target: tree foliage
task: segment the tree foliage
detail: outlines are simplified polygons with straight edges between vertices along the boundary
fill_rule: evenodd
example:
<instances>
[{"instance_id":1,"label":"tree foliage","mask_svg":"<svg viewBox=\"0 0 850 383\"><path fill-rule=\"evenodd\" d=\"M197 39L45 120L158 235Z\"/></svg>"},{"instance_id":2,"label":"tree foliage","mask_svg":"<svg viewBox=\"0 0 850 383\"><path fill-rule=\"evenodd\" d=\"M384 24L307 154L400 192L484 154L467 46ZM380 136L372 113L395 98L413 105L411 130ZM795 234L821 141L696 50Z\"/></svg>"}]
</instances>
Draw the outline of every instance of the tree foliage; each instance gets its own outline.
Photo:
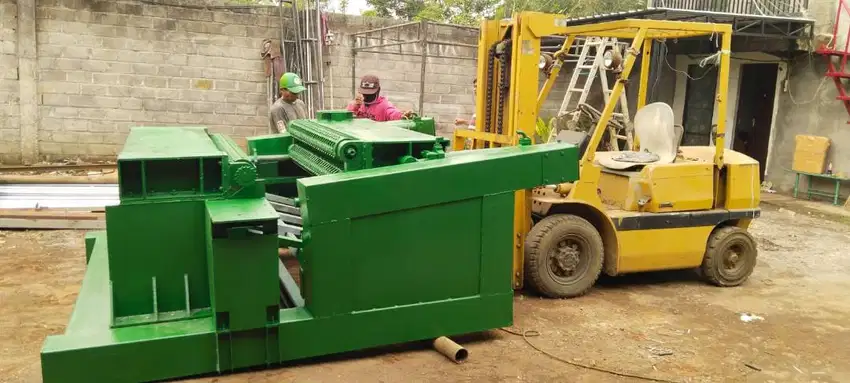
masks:
<instances>
[{"instance_id":1,"label":"tree foliage","mask_svg":"<svg viewBox=\"0 0 850 383\"><path fill-rule=\"evenodd\" d=\"M573 16L581 16L622 11L643 8L646 0L366 0L376 15L382 17L388 17L406 20L428 20L466 25L475 25L481 18L503 18L520 11L533 11L562 14Z\"/></svg>"}]
</instances>

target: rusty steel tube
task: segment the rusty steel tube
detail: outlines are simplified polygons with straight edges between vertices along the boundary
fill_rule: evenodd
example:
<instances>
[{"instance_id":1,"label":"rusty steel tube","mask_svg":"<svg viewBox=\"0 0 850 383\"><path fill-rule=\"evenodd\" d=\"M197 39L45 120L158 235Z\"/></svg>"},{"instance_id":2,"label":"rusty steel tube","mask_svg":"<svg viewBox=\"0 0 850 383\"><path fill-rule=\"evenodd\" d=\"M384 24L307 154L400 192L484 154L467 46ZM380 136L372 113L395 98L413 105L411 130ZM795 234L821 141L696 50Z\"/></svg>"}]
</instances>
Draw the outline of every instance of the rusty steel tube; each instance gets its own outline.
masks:
<instances>
[{"instance_id":1,"label":"rusty steel tube","mask_svg":"<svg viewBox=\"0 0 850 383\"><path fill-rule=\"evenodd\" d=\"M455 363L462 363L468 358L468 351L464 348L450 339L444 336L442 336L433 340L433 347L439 352Z\"/></svg>"}]
</instances>

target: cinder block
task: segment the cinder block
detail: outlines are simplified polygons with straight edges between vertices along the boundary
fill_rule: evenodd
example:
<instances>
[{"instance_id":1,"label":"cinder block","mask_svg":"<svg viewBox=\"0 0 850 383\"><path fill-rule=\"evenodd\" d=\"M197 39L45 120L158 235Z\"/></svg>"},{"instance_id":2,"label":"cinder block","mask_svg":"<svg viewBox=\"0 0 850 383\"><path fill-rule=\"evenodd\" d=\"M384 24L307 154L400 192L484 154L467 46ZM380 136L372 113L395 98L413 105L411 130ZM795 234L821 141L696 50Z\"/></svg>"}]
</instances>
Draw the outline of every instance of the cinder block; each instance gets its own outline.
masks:
<instances>
[{"instance_id":1,"label":"cinder block","mask_svg":"<svg viewBox=\"0 0 850 383\"><path fill-rule=\"evenodd\" d=\"M210 103L199 102L196 102L192 103L192 112L195 113L212 113L214 112L216 108L216 104Z\"/></svg>"},{"instance_id":2,"label":"cinder block","mask_svg":"<svg viewBox=\"0 0 850 383\"><path fill-rule=\"evenodd\" d=\"M147 99L142 101L142 109L152 111L164 111L168 110L168 101L163 100L151 99Z\"/></svg>"},{"instance_id":3,"label":"cinder block","mask_svg":"<svg viewBox=\"0 0 850 383\"><path fill-rule=\"evenodd\" d=\"M235 24L224 24L209 33L221 34L226 36L253 37L258 37L250 32L254 31L255 27L248 26Z\"/></svg>"},{"instance_id":4,"label":"cinder block","mask_svg":"<svg viewBox=\"0 0 850 383\"><path fill-rule=\"evenodd\" d=\"M167 7L167 18L181 20L190 20L209 21L213 21L213 12L210 11L176 7Z\"/></svg>"},{"instance_id":5,"label":"cinder block","mask_svg":"<svg viewBox=\"0 0 850 383\"><path fill-rule=\"evenodd\" d=\"M84 107L113 108L118 108L120 105L120 98L107 97L103 96L80 96L72 95L68 97L69 105L73 106Z\"/></svg>"},{"instance_id":6,"label":"cinder block","mask_svg":"<svg viewBox=\"0 0 850 383\"><path fill-rule=\"evenodd\" d=\"M50 154L61 154L61 144L52 142L39 141L38 144L39 152L41 155Z\"/></svg>"},{"instance_id":7,"label":"cinder block","mask_svg":"<svg viewBox=\"0 0 850 383\"><path fill-rule=\"evenodd\" d=\"M80 134L76 132L62 131L56 131L51 134L50 138L53 142L62 143L75 143L79 142Z\"/></svg>"},{"instance_id":8,"label":"cinder block","mask_svg":"<svg viewBox=\"0 0 850 383\"><path fill-rule=\"evenodd\" d=\"M117 74L109 73L91 73L93 83L98 84L117 84L115 85L121 84L121 75Z\"/></svg>"},{"instance_id":9,"label":"cinder block","mask_svg":"<svg viewBox=\"0 0 850 383\"><path fill-rule=\"evenodd\" d=\"M132 116L131 112L127 110L112 109L104 111L102 119L105 121L129 121Z\"/></svg>"},{"instance_id":10,"label":"cinder block","mask_svg":"<svg viewBox=\"0 0 850 383\"><path fill-rule=\"evenodd\" d=\"M128 49L139 48L135 46L128 46L134 44L141 44L145 43L137 40L129 40L124 38L106 37L102 37L102 47L106 49L116 49L120 50L130 48Z\"/></svg>"},{"instance_id":11,"label":"cinder block","mask_svg":"<svg viewBox=\"0 0 850 383\"><path fill-rule=\"evenodd\" d=\"M111 132L115 131L115 126L113 122L99 121L95 120L90 122L89 131L92 132Z\"/></svg>"},{"instance_id":12,"label":"cinder block","mask_svg":"<svg viewBox=\"0 0 850 383\"><path fill-rule=\"evenodd\" d=\"M235 137L241 137L245 138L254 135L255 128L251 127L235 126L237 127L233 127L232 131L232 135Z\"/></svg>"},{"instance_id":13,"label":"cinder block","mask_svg":"<svg viewBox=\"0 0 850 383\"><path fill-rule=\"evenodd\" d=\"M123 98L120 102L120 108L126 110L141 110L143 106L143 100L135 98Z\"/></svg>"},{"instance_id":14,"label":"cinder block","mask_svg":"<svg viewBox=\"0 0 850 383\"><path fill-rule=\"evenodd\" d=\"M89 144L84 146L85 154L100 156L109 157L114 157L117 153L120 147L121 146L110 144Z\"/></svg>"},{"instance_id":15,"label":"cinder block","mask_svg":"<svg viewBox=\"0 0 850 383\"><path fill-rule=\"evenodd\" d=\"M181 101L169 101L167 104L167 110L171 112L188 113L192 111L192 107L193 103L189 102Z\"/></svg>"},{"instance_id":16,"label":"cinder block","mask_svg":"<svg viewBox=\"0 0 850 383\"><path fill-rule=\"evenodd\" d=\"M213 21L226 24L230 24L255 25L259 17L253 14L247 14L237 13L229 11L219 11L213 13Z\"/></svg>"},{"instance_id":17,"label":"cinder block","mask_svg":"<svg viewBox=\"0 0 850 383\"><path fill-rule=\"evenodd\" d=\"M43 70L39 72L39 81L64 81L67 79L65 71L55 70Z\"/></svg>"},{"instance_id":18,"label":"cinder block","mask_svg":"<svg viewBox=\"0 0 850 383\"><path fill-rule=\"evenodd\" d=\"M237 82L233 81L221 80L216 80L214 85L214 89L219 90L236 90L237 88Z\"/></svg>"},{"instance_id":19,"label":"cinder block","mask_svg":"<svg viewBox=\"0 0 850 383\"><path fill-rule=\"evenodd\" d=\"M183 124L200 124L203 118L202 116L197 114L191 113L179 113L178 116L177 122Z\"/></svg>"},{"instance_id":20,"label":"cinder block","mask_svg":"<svg viewBox=\"0 0 850 383\"><path fill-rule=\"evenodd\" d=\"M63 82L57 82L43 81L38 83L38 87L39 91L43 94L51 93L58 94L80 94L80 85L75 83Z\"/></svg>"},{"instance_id":21,"label":"cinder block","mask_svg":"<svg viewBox=\"0 0 850 383\"><path fill-rule=\"evenodd\" d=\"M181 76L181 67L177 66L167 65L158 65L157 68L157 72L156 74L160 76L175 77Z\"/></svg>"},{"instance_id":22,"label":"cinder block","mask_svg":"<svg viewBox=\"0 0 850 383\"><path fill-rule=\"evenodd\" d=\"M67 95L57 94L42 94L41 99L43 105L60 106L65 106L69 105L69 98Z\"/></svg>"},{"instance_id":23,"label":"cinder block","mask_svg":"<svg viewBox=\"0 0 850 383\"><path fill-rule=\"evenodd\" d=\"M236 105L236 114L241 115L252 117L257 115L257 106L253 105Z\"/></svg>"}]
</instances>

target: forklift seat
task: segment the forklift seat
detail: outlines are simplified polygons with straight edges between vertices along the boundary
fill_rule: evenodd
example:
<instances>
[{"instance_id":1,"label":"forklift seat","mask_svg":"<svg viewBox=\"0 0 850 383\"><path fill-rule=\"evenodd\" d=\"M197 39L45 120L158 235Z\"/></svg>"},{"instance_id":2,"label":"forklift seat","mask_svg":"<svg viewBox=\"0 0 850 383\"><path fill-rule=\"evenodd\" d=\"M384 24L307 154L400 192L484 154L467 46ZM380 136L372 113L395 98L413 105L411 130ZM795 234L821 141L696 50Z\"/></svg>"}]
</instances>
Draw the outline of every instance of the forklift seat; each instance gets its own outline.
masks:
<instances>
[{"instance_id":1,"label":"forklift seat","mask_svg":"<svg viewBox=\"0 0 850 383\"><path fill-rule=\"evenodd\" d=\"M657 102L645 106L636 113L634 120L635 133L640 145L640 151L600 152L595 153L597 162L606 168L618 170L624 170L649 164L667 164L675 162L683 129L674 125L674 117L672 109L667 103Z\"/></svg>"}]
</instances>

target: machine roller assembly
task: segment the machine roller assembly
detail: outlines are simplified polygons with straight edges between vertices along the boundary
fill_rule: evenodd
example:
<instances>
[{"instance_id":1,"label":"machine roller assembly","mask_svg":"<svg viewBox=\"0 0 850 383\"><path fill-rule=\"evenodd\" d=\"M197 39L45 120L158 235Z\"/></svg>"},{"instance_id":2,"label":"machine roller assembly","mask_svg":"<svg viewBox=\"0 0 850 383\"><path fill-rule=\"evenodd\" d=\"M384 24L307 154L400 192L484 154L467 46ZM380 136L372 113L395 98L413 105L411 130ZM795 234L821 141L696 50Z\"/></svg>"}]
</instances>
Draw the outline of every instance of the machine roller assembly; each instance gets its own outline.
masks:
<instances>
[{"instance_id":1,"label":"machine roller assembly","mask_svg":"<svg viewBox=\"0 0 850 383\"><path fill-rule=\"evenodd\" d=\"M41 353L44 382L125 382L152 381L278 365L282 362L390 344L438 338L512 325L512 264L514 199L516 191L556 182L574 181L578 175L577 150L573 145L559 143L487 149L447 154L447 140L434 135L434 121L426 118L381 123L353 119L350 112L318 112L316 120L293 120L286 133L249 138L247 153L227 137L200 127L139 127L132 130L118 159L120 203L106 208L106 230L86 234L86 274L65 334L47 337ZM281 247L298 260L297 278L293 278L278 255ZM465 349L450 349L456 361L466 358Z\"/></svg>"}]
</instances>

